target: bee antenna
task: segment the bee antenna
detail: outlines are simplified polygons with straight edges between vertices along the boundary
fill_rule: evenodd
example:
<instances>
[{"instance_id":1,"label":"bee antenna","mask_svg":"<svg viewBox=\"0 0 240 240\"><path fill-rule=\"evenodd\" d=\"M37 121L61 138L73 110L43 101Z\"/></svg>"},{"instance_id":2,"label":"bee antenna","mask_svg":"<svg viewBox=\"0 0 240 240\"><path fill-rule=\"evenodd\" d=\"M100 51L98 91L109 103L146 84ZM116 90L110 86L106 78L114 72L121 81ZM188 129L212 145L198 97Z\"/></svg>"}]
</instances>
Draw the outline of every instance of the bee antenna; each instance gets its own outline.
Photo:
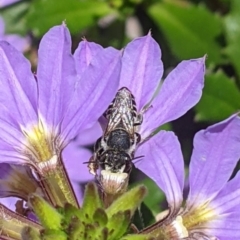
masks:
<instances>
[{"instance_id":1,"label":"bee antenna","mask_svg":"<svg viewBox=\"0 0 240 240\"><path fill-rule=\"evenodd\" d=\"M141 159L140 158L146 157L143 155L135 157L131 160Z\"/></svg>"},{"instance_id":2,"label":"bee antenna","mask_svg":"<svg viewBox=\"0 0 240 240\"><path fill-rule=\"evenodd\" d=\"M83 162L83 164L96 163L93 161L89 161L87 162Z\"/></svg>"}]
</instances>

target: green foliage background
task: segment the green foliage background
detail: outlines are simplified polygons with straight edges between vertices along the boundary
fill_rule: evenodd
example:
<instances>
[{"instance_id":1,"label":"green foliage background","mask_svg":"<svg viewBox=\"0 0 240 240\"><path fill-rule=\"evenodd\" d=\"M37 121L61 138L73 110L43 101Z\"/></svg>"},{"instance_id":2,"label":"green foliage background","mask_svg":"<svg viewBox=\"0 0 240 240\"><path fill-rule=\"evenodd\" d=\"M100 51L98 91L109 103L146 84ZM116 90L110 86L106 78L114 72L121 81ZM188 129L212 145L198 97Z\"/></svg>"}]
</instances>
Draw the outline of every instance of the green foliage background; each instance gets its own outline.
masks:
<instances>
[{"instance_id":1,"label":"green foliage background","mask_svg":"<svg viewBox=\"0 0 240 240\"><path fill-rule=\"evenodd\" d=\"M47 30L51 27L65 21L71 32L73 39L73 48L76 48L82 37L86 37L90 41L94 41L106 46L111 45L120 49L136 35L141 34L147 34L150 29L154 38L158 41L162 49L164 66L167 74L179 62L184 59L197 58L207 54L207 70L205 87L202 98L196 107L167 127L172 129L179 137L185 157L187 169L192 149L192 140L195 133L199 130L226 118L240 109L240 0L114 0L23 0L0 9L0 15L4 18L6 25L6 33L14 33L31 36L32 46L26 55L36 66L36 53L40 39ZM153 183L147 179L145 181L149 189L153 191L155 197L146 198L146 205L155 213L159 212L160 207L159 203L163 201L163 195L159 193ZM132 20L137 23L137 27L129 27Z\"/></svg>"}]
</instances>

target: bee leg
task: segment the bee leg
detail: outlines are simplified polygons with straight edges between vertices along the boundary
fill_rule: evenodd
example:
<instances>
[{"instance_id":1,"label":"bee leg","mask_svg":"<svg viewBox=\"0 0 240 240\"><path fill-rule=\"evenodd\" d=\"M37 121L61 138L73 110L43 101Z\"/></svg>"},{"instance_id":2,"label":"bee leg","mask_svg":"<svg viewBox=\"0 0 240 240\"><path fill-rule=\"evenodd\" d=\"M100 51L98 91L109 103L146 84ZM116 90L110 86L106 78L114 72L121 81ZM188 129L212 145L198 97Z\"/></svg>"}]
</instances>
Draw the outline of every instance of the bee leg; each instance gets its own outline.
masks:
<instances>
[{"instance_id":1,"label":"bee leg","mask_svg":"<svg viewBox=\"0 0 240 240\"><path fill-rule=\"evenodd\" d=\"M141 114L137 114L135 119L134 122L134 126L138 126L142 124L143 120L143 115Z\"/></svg>"},{"instance_id":2,"label":"bee leg","mask_svg":"<svg viewBox=\"0 0 240 240\"><path fill-rule=\"evenodd\" d=\"M89 170L89 171L91 174L96 176L96 172L98 168L98 165L96 159L96 154L95 154L90 158L88 166Z\"/></svg>"},{"instance_id":3,"label":"bee leg","mask_svg":"<svg viewBox=\"0 0 240 240\"><path fill-rule=\"evenodd\" d=\"M141 139L141 135L139 133L135 132L134 135L135 133L134 137L134 141L136 144L140 143Z\"/></svg>"}]
</instances>

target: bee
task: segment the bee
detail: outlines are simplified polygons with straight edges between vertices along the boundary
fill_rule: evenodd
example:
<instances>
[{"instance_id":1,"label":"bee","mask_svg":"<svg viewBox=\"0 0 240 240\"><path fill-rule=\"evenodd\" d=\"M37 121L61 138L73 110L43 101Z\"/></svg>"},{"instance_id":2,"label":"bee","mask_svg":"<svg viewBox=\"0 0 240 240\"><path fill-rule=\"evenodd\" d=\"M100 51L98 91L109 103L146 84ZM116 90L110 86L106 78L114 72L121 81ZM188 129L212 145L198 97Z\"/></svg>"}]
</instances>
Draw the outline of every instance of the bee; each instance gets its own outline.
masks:
<instances>
[{"instance_id":1,"label":"bee","mask_svg":"<svg viewBox=\"0 0 240 240\"><path fill-rule=\"evenodd\" d=\"M128 88L124 87L119 89L114 99L106 111L104 115L107 121L107 125L102 137L99 138L96 143L94 149L94 153L90 160L88 165L89 169L92 174L96 175L96 171L99 167L103 170L109 171L113 173L121 173L125 172L130 173L132 166L132 161L137 144L141 141L141 136L137 131L142 122L142 115L137 113L136 103L134 97Z\"/></svg>"}]
</instances>

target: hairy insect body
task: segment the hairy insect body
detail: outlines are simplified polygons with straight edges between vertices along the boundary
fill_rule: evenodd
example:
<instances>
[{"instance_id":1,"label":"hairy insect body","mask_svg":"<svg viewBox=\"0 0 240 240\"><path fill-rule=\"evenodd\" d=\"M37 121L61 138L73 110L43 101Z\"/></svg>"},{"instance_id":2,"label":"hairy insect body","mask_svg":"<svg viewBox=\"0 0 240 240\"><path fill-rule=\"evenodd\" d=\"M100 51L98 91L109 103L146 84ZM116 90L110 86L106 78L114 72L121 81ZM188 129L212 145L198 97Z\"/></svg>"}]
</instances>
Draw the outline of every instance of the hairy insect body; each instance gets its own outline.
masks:
<instances>
[{"instance_id":1,"label":"hairy insect body","mask_svg":"<svg viewBox=\"0 0 240 240\"><path fill-rule=\"evenodd\" d=\"M127 88L121 88L117 93L115 98L106 111L105 116L108 121L106 129L102 137L96 142L95 147L94 154L90 161L89 168L91 173L96 174L96 171L99 167L104 170L107 170L113 173L120 173L127 172L127 173L131 171L132 163L131 161L134 156L134 152L136 148L136 146L140 141L140 135L137 131L137 127L142 123L142 115L137 114L136 105L134 97L131 93Z\"/></svg>"}]
</instances>

